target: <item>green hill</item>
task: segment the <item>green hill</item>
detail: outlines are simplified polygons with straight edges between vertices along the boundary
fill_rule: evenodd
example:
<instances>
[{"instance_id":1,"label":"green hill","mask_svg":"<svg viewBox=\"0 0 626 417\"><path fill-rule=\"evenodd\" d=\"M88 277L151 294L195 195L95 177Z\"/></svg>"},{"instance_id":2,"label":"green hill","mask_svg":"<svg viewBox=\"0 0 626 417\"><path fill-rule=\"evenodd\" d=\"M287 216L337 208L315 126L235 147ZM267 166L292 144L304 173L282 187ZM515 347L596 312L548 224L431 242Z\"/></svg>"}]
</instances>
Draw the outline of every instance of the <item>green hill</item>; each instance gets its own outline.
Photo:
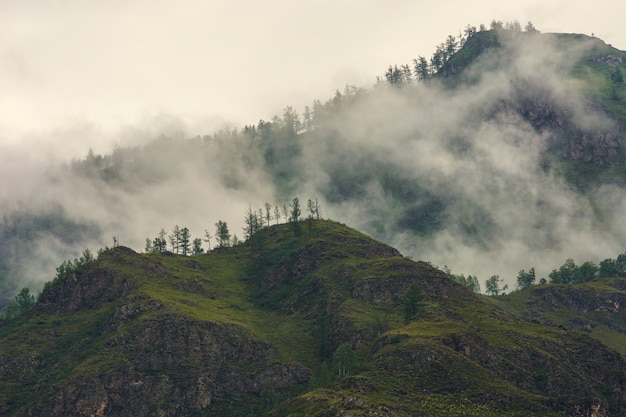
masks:
<instances>
[{"instance_id":1,"label":"green hill","mask_svg":"<svg viewBox=\"0 0 626 417\"><path fill-rule=\"evenodd\" d=\"M339 223L319 220L301 223L298 234L291 223L262 229L248 243L192 257L169 254L139 254L125 247L113 248L46 287L33 310L0 327L0 415L7 416L213 416L217 415L318 416L459 416L590 415L622 415L626 364L621 355L583 332L567 329L525 314L522 300L493 299L474 295L428 264L404 258L394 249ZM533 303L537 315L550 312L539 303ZM531 289L537 291L560 287L543 286Z\"/></svg>"}]
</instances>

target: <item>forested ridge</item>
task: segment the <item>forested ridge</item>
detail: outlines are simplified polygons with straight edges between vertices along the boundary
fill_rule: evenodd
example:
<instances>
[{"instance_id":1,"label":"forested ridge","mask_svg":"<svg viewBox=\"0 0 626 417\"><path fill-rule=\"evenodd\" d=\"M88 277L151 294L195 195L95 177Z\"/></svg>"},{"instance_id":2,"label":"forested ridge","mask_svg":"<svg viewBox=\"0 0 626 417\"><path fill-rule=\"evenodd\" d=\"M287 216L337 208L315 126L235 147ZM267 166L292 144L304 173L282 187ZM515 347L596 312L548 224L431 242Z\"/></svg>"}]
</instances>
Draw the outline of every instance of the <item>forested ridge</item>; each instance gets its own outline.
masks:
<instances>
[{"instance_id":1,"label":"forested ridge","mask_svg":"<svg viewBox=\"0 0 626 417\"><path fill-rule=\"evenodd\" d=\"M280 211L297 196L319 200L328 217L349 223L385 241L398 245L406 254L452 268L459 277L482 275L480 281L498 276L512 289L516 284L516 272L530 267L549 280L550 271L564 259L575 259L597 265L622 253L625 246L619 228L611 231L624 195L623 79L621 67L625 54L597 40L579 35L541 34L532 24L492 22L490 26L468 26L456 36L449 35L429 60L420 55L409 64L391 65L371 88L347 86L326 101L316 100L300 112L288 105L281 115L246 126L188 138L162 136L140 146L118 147L109 154L90 153L57 169L49 186L84 203L81 215L65 201L24 202L18 210L12 201L5 205L1 264L4 306L24 285L36 291L55 274L52 267L90 247L94 250L110 243L112 236L139 249L148 233L175 226L159 218L137 231L124 225L124 217L137 218L140 213L176 213L196 220L181 226L194 234L191 243L212 233L216 222L228 222L236 236L245 218L235 214L227 219L212 213L212 206L235 200L238 209L272 203ZM476 270L453 253L490 253L513 244L520 246L520 261ZM588 254L576 247L575 233L591 236L591 242L604 238L611 243ZM555 251L535 265L532 259L543 247ZM31 258L39 262L44 252L45 267L25 268ZM567 94L560 88L575 81L580 87ZM487 76L506 80L501 86L485 80ZM104 222L95 215L101 210L113 217ZM524 56L532 50L539 58L529 63ZM171 194L170 189L184 183L180 194ZM513 254L504 252L500 259L511 259ZM516 218L516 207L527 213ZM569 56L555 51L571 49ZM155 239L151 235L149 248L154 248Z\"/></svg>"}]
</instances>

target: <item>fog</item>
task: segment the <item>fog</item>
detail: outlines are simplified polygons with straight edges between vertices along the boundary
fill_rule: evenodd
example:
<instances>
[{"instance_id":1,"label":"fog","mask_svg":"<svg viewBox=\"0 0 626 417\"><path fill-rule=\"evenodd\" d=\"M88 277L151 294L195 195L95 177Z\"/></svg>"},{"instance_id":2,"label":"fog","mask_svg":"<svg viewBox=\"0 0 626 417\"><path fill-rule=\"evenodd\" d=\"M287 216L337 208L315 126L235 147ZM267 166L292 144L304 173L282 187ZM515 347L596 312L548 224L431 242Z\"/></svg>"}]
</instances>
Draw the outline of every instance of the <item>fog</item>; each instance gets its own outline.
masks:
<instances>
[{"instance_id":1,"label":"fog","mask_svg":"<svg viewBox=\"0 0 626 417\"><path fill-rule=\"evenodd\" d=\"M98 237L69 247L44 237L27 267L29 284L40 285L54 276L53 266L88 247L93 251L116 240L141 252L146 238L154 238L161 228L189 227L193 238L203 236L205 229L214 234L217 220L227 221L231 232L241 237L245 209L288 203L292 197L320 199L323 216L356 228L400 249L405 256L450 267L454 273L477 275L481 282L498 273L512 289L518 270L535 267L540 278L569 259L599 261L626 251L625 190L607 186L583 196L541 165L542 155L553 139L551 131L538 131L502 102L519 93L519 82L531 80L569 113L582 131L612 131L615 123L590 109L562 73L579 55L581 46L563 51L543 37L519 45L513 38L507 46L513 55L507 65L495 69L487 62L479 62L471 70L480 77L474 84L448 91L435 83L417 84L410 92L373 86L373 81L389 64L409 62L469 23L488 23L493 16L462 24L451 17L451 27L433 29L422 16L412 30L407 13L378 13L384 8L374 1L365 5L362 17L374 27L357 41L332 26L318 35L327 43L311 41L316 25L310 22L300 29L307 48L271 25L280 15L294 31L297 24L288 19L313 13L313 21L322 26L325 18L338 25L350 15L350 7L327 4L328 15L310 5L299 8L280 3L287 11L269 18L265 7L255 19L244 13L236 28L251 27L237 35L216 18L210 33L200 30L200 17L162 2L137 23L140 29L126 42L123 35L145 5L127 9L114 1L111 9L93 10L74 3L76 16L62 16L46 8L26 20L27 6L1 7L33 25L52 15L59 19L48 24L57 42L65 40L61 27L88 31L87 39L73 38L65 52L54 46L48 57L42 47L32 45L40 29L29 27L3 29L26 33L14 54L3 48L3 60L13 62L0 76L14 85L0 105L7 118L0 122L0 200L6 213L21 204L37 211L59 205L68 217L98 227ZM281 116L284 106L293 105L299 113L315 99L325 100L348 83L363 87L365 94L327 120L327 134L303 133L300 153L291 160L299 174L288 187L276 183L259 149L240 141L210 141L197 148L191 138L242 127L244 123ZM445 202L444 224L428 233L418 234L393 228L407 208L376 178L364 180L362 192L349 198L327 198L338 166L360 172L370 164L390 166L398 177ZM130 158L132 146L140 164L126 163L116 182L77 174L68 167L91 148L95 153ZM274 42L286 51L298 51L286 60L273 48L241 57L228 44ZM585 32L591 22L566 29L558 18L529 18L541 31L543 22L558 30ZM75 51L104 47L93 62L76 56L76 67L58 63L59 57L74 57ZM100 25L94 11L114 18L111 39L86 27ZM205 12L214 17L237 14L227 3L216 2ZM200 39L227 33L222 47L211 50ZM158 36L155 32L170 11L174 30ZM400 31L421 33L408 44L396 40ZM130 45L144 44L133 66ZM399 1L397 5L419 14L413 3ZM526 2L527 10L546 8L541 3ZM306 71L291 61L309 64ZM122 62L114 73L110 62ZM231 67L229 76L217 67ZM617 41L621 33L606 32ZM31 60L24 53L36 51ZM196 62L198 54L207 58Z\"/></svg>"},{"instance_id":2,"label":"fog","mask_svg":"<svg viewBox=\"0 0 626 417\"><path fill-rule=\"evenodd\" d=\"M17 142L36 146L33 136L62 145L72 157L86 153L89 148L110 150L115 143L127 145L130 138L119 139L118 133L138 127L142 129L163 118L180 120L198 135L227 125L238 126L270 118L288 104L300 109L317 99L323 99L347 84L368 87L388 64L408 62L419 55L429 57L448 34L457 35L468 25L489 24L491 20L531 22L543 32L573 32L596 36L617 46L626 43L621 17L626 7L610 0L576 4L563 0L552 1L526 0L509 3L495 3L488 0L432 2L400 0L289 1L273 0L262 3L246 0L236 2L187 0L184 4L168 0L110 1L106 2L69 0L65 1L0 1L0 115L0 143ZM53 134L75 130L74 126L87 127L90 132L81 145L73 142L68 148L64 135Z\"/></svg>"}]
</instances>

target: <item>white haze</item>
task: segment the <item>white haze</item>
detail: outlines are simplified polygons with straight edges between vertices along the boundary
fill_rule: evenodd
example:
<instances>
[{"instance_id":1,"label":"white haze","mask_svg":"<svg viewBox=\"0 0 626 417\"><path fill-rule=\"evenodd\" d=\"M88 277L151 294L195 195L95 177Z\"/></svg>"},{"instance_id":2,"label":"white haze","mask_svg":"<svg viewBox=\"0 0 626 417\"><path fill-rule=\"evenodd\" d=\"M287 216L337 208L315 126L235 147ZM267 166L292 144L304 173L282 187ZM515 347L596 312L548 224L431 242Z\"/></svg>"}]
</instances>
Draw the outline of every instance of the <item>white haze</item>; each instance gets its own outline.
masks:
<instances>
[{"instance_id":1,"label":"white haze","mask_svg":"<svg viewBox=\"0 0 626 417\"><path fill-rule=\"evenodd\" d=\"M390 64L408 62L419 55L430 57L436 45L470 25L489 24L491 20L533 22L541 31L593 34L615 45L626 45L622 19L626 6L614 0L586 2L526 0L513 2L472 1L357 0L254 1L146 0L101 2L92 0L0 1L0 145L19 142L34 149L44 140L63 147L67 155L76 156L89 150L108 151L115 143L123 145L135 139L118 135L137 126L150 131L150 125L163 118L182 121L195 134L229 125L238 126L270 118L288 104L300 109L315 99L327 97L347 84L367 86ZM76 133L85 130L82 141L68 141L64 133Z\"/></svg>"},{"instance_id":2,"label":"white haze","mask_svg":"<svg viewBox=\"0 0 626 417\"><path fill-rule=\"evenodd\" d=\"M446 2L445 6L421 2L307 2L298 7L291 2L247 3L240 9L228 2L192 3L178 8L171 2L106 3L68 1L0 5L0 81L6 88L0 100L0 200L10 205L18 202L41 209L58 202L72 218L97 223L103 232L100 240L84 243L92 249L111 244L113 235L136 250L143 250L144 239L176 225L189 227L194 237L200 237L219 220L227 221L232 232L242 238L243 215L249 204L282 203L256 155L243 155L217 147L211 157L172 165L175 154L155 155L152 163L167 172L164 181L145 186L128 183L122 188L54 173L57 164L85 154L90 147L99 153L111 152L115 146L143 145L162 135L182 139L271 117L288 104L300 110L349 83L367 87L389 64L409 62L418 55L428 56L439 42L470 24L488 23L492 19L531 21L542 31L592 32L619 47L626 42L617 19L621 5L593 3L593 12L566 2L521 2L517 7L476 2L465 12L463 2ZM576 56L574 51L558 51L548 45L532 45L532 54L523 54L505 70L486 74L479 84L451 94L434 87L420 87L416 100L381 89L336 124L342 140L379 156L425 188L461 197L466 206L451 205L449 226L427 238L386 233L377 236L411 257L449 266L456 273L478 275L481 281L497 273L513 288L517 271L534 266L543 277L570 256L578 262L616 256L626 249L625 190L607 187L597 191L597 200L608 215L600 224L589 201L540 169L538 162L547 140L514 115L505 113L476 127L473 121L512 91L511 79L532 77L539 79L589 127L605 127L611 123L586 111L563 83L558 69ZM375 235L368 225L383 212L393 219L398 209L376 182L369 185L365 199L334 204L321 200L323 215ZM319 164L332 158L333 148L322 145L306 147L300 163L308 180L295 193L302 199L317 198L330 179ZM454 216L467 220L467 212L489 212L498 234L485 244L463 241ZM43 281L53 278L52 266L71 254L78 255L84 247L60 248L58 242L44 241L39 246L33 279ZM476 146L462 158L450 152L446 142L457 135L472 139ZM221 178L225 169L236 186L225 185Z\"/></svg>"}]
</instances>

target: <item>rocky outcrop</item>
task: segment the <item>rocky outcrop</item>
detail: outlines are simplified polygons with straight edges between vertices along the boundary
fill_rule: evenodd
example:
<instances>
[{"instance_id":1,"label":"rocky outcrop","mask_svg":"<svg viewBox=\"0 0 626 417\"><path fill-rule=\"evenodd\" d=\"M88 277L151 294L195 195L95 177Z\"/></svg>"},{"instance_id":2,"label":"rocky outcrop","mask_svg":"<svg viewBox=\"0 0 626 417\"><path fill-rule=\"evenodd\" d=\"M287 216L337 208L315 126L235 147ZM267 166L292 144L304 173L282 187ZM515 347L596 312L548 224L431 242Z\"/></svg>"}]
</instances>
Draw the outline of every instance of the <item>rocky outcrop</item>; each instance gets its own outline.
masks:
<instances>
[{"instance_id":1,"label":"rocky outcrop","mask_svg":"<svg viewBox=\"0 0 626 417\"><path fill-rule=\"evenodd\" d=\"M75 311L84 308L93 308L97 306L123 297L128 291L137 286L136 282L131 281L105 266L101 266L94 268L81 267L56 280L41 293L36 308L43 311L48 311L52 310L57 313L63 313ZM156 263L147 262L139 258L134 250L124 247L117 247L110 250L103 256L113 261L131 268L142 268L148 273L163 274L163 267Z\"/></svg>"},{"instance_id":2,"label":"rocky outcrop","mask_svg":"<svg viewBox=\"0 0 626 417\"><path fill-rule=\"evenodd\" d=\"M93 373L76 372L68 379L54 386L30 412L28 416L155 416L180 417L189 415L199 410L209 409L213 403L231 397L249 396L252 403L258 400L264 390L280 391L304 384L310 376L308 371L300 365L285 363L275 359L276 351L270 344L255 339L244 329L237 326L194 321L171 314L151 319L140 320L123 335L110 338L106 343L103 351L91 360L96 362ZM108 364L109 358L118 358Z\"/></svg>"},{"instance_id":3,"label":"rocky outcrop","mask_svg":"<svg viewBox=\"0 0 626 417\"><path fill-rule=\"evenodd\" d=\"M567 160L579 161L600 166L615 164L624 164L624 148L626 141L622 132L623 126L610 122L610 118L600 104L596 103L593 99L580 99L586 108L584 110L578 109L566 98L560 97L540 80L525 80L515 87L513 95L502 101L494 110L494 115L500 113L512 113L526 121L538 132L546 137L546 153L556 155ZM596 122L585 124L580 116L581 112L595 115ZM605 118L604 124L596 121Z\"/></svg>"},{"instance_id":4,"label":"rocky outcrop","mask_svg":"<svg viewBox=\"0 0 626 417\"><path fill-rule=\"evenodd\" d=\"M606 55L599 56L593 57L591 57L587 60L590 62L597 62L605 64L609 66L614 67L622 65L624 61L623 61L622 57L614 54L608 54Z\"/></svg>"},{"instance_id":5,"label":"rocky outcrop","mask_svg":"<svg viewBox=\"0 0 626 417\"><path fill-rule=\"evenodd\" d=\"M383 278L374 276L369 279L360 280L353 285L352 296L357 300L388 303L399 303L410 285L415 284L419 286L423 293L424 300L438 300L450 297L472 297L471 292L464 287L447 278L444 273L423 262L409 262L399 261L390 265L386 272L387 276Z\"/></svg>"},{"instance_id":6,"label":"rocky outcrop","mask_svg":"<svg viewBox=\"0 0 626 417\"><path fill-rule=\"evenodd\" d=\"M615 291L598 291L586 286L568 285L557 285L533 289L534 294L538 297L531 305L534 307L547 307L553 310L568 309L586 313L591 312L597 312L618 313L626 307L626 293Z\"/></svg>"}]
</instances>

